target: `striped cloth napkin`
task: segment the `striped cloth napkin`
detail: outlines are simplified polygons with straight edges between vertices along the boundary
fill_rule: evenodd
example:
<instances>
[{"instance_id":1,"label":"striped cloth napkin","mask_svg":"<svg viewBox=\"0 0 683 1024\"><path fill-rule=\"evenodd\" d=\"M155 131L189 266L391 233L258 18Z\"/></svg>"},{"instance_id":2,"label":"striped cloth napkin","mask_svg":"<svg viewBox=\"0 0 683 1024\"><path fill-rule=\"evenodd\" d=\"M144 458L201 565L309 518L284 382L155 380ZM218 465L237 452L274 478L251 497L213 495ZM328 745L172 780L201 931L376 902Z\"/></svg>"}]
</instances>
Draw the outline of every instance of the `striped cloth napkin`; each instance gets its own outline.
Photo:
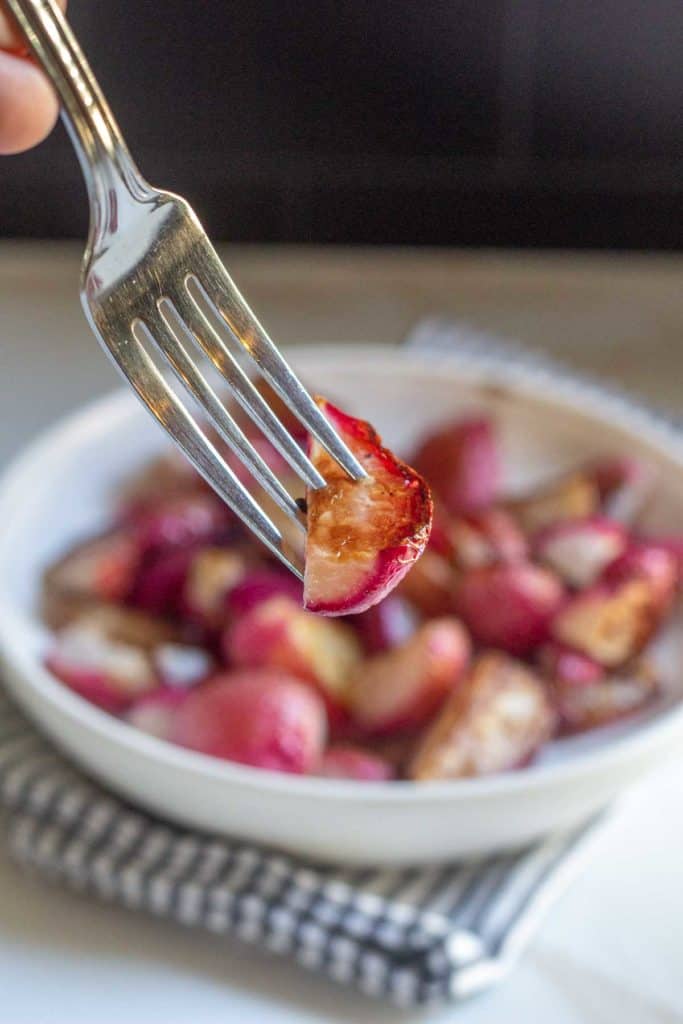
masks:
<instances>
[{"instance_id":1,"label":"striped cloth napkin","mask_svg":"<svg viewBox=\"0 0 683 1024\"><path fill-rule=\"evenodd\" d=\"M421 1006L468 997L494 984L509 972L546 909L571 878L600 829L594 821L568 834L556 835L516 853L436 867L408 869L344 869L310 863L276 851L185 830L155 819L118 799L72 767L0 691L0 803L5 807L8 843L16 861L50 879L107 900L220 934L229 934L295 960L342 983L401 1006ZM419 326L410 344L425 349L431 341L481 348L481 336L432 323Z\"/></svg>"}]
</instances>

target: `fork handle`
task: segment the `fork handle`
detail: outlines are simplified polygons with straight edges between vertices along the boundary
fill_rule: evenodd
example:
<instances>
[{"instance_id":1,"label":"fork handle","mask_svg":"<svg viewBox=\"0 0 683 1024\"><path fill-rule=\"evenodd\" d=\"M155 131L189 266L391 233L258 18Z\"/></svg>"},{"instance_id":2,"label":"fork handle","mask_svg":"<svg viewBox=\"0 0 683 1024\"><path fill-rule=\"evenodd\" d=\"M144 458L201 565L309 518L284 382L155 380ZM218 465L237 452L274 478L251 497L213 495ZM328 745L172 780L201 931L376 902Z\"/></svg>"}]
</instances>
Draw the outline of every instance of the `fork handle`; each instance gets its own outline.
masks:
<instances>
[{"instance_id":1,"label":"fork handle","mask_svg":"<svg viewBox=\"0 0 683 1024\"><path fill-rule=\"evenodd\" d=\"M93 214L104 212L112 203L112 193L119 193L121 185L138 198L149 189L135 166L119 128L91 69L61 10L53 0L5 0L32 53L56 89L62 105L62 117L78 156L87 186Z\"/></svg>"}]
</instances>

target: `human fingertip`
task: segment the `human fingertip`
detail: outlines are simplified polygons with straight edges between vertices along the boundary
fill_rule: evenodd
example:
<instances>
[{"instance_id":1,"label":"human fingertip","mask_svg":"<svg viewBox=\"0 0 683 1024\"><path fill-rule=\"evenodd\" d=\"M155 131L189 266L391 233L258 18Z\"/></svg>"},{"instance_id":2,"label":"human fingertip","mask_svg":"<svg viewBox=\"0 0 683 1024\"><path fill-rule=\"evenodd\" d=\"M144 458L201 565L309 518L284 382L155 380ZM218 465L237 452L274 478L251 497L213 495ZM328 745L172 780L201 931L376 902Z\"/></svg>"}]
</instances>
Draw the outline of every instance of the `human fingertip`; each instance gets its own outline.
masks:
<instances>
[{"instance_id":1,"label":"human fingertip","mask_svg":"<svg viewBox=\"0 0 683 1024\"><path fill-rule=\"evenodd\" d=\"M0 52L0 154L9 155L22 152L38 144L46 138L54 126L58 113L58 105L55 93L40 70L30 62L16 55Z\"/></svg>"}]
</instances>

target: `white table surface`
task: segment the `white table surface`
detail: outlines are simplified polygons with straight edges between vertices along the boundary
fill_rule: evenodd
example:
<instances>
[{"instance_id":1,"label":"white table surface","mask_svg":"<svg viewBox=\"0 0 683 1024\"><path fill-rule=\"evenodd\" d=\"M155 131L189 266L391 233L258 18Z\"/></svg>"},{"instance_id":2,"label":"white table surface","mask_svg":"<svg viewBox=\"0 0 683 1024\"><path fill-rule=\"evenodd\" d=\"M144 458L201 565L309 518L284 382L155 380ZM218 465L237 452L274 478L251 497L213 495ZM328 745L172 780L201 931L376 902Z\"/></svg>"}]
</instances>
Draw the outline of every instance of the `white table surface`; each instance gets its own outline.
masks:
<instances>
[{"instance_id":1,"label":"white table surface","mask_svg":"<svg viewBox=\"0 0 683 1024\"><path fill-rule=\"evenodd\" d=\"M397 338L416 316L430 309L449 310L481 325L504 330L560 353L576 365L594 367L673 405L680 404L682 314L681 259L540 257L287 252L250 251L231 251L231 263L265 320L283 340ZM76 896L21 873L5 858L0 842L0 1022L10 1024L176 1024L251 1024L374 1024L421 1019L372 1003L281 961L228 941L189 931ZM552 909L514 974L499 988L465 1005L430 1012L429 1021L461 1020L462 1024L530 1024L665 1024L683 1020L683 763L679 760L643 782L614 813L581 876ZM62 411L113 386L115 378L84 327L75 298L77 249L0 244L0 406L3 410L0 459Z\"/></svg>"}]
</instances>

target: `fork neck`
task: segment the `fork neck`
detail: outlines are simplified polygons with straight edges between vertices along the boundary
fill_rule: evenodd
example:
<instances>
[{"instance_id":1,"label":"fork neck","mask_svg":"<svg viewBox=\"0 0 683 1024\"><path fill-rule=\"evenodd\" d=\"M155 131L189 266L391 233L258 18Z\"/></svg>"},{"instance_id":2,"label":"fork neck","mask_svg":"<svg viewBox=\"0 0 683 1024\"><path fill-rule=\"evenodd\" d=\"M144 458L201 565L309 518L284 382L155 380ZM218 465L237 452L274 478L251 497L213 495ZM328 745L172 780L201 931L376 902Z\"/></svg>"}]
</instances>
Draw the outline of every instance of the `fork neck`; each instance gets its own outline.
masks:
<instances>
[{"instance_id":1,"label":"fork neck","mask_svg":"<svg viewBox=\"0 0 683 1024\"><path fill-rule=\"evenodd\" d=\"M100 236L116 229L121 203L131 199L144 200L152 191L139 172L129 152L119 128L90 67L75 37L55 0L5 0L28 44L30 50L51 81L58 94L62 107L61 115L78 156L88 191L91 211L91 236Z\"/></svg>"}]
</instances>

